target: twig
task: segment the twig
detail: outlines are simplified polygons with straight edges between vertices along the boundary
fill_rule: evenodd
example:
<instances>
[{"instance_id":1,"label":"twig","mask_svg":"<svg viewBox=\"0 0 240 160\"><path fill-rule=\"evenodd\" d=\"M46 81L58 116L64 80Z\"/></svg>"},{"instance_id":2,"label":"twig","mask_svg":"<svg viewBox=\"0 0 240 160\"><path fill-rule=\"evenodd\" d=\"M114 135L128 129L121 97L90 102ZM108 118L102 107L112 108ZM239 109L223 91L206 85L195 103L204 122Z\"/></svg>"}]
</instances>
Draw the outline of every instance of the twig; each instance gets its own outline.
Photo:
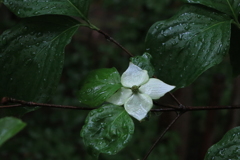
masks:
<instances>
[{"instance_id":1,"label":"twig","mask_svg":"<svg viewBox=\"0 0 240 160\"><path fill-rule=\"evenodd\" d=\"M13 98L3 97L1 101L2 104L13 103L18 103L13 105L8 105L0 106L0 109L7 108L12 108L26 106L34 106L47 107L56 108L69 109L86 110L92 110L96 108L81 107L71 106L60 105L50 104L39 103L31 102L27 102L22 100L18 100Z\"/></svg>"},{"instance_id":2,"label":"twig","mask_svg":"<svg viewBox=\"0 0 240 160\"><path fill-rule=\"evenodd\" d=\"M166 108L179 109L179 106L177 106L166 104L160 104L154 101L153 100L153 104L160 107Z\"/></svg>"},{"instance_id":3,"label":"twig","mask_svg":"<svg viewBox=\"0 0 240 160\"><path fill-rule=\"evenodd\" d=\"M168 92L177 104L181 107L183 107L183 104L170 92Z\"/></svg>"},{"instance_id":4,"label":"twig","mask_svg":"<svg viewBox=\"0 0 240 160\"><path fill-rule=\"evenodd\" d=\"M192 111L207 110L212 110L227 109L240 109L240 105L232 105L230 106L186 106L183 108L163 108L155 109L151 109L151 112L170 112L175 111L173 112L180 111L185 111L183 112Z\"/></svg>"},{"instance_id":5,"label":"twig","mask_svg":"<svg viewBox=\"0 0 240 160\"><path fill-rule=\"evenodd\" d=\"M148 157L153 150L157 144L162 138L165 134L170 128L177 120L182 114L183 113L178 113L177 115L168 126L162 133L159 137L151 147L149 151L147 153L143 159L143 160L147 160Z\"/></svg>"},{"instance_id":6,"label":"twig","mask_svg":"<svg viewBox=\"0 0 240 160\"><path fill-rule=\"evenodd\" d=\"M106 33L100 30L95 30L98 32L103 35L104 35L105 38L110 41L117 45L119 47L123 50L131 57L135 56L132 54L119 43L116 41Z\"/></svg>"},{"instance_id":7,"label":"twig","mask_svg":"<svg viewBox=\"0 0 240 160\"><path fill-rule=\"evenodd\" d=\"M40 103L32 102L27 102L22 100L18 100L13 98L5 97L3 97L0 103L5 105L1 106L0 105L0 109L6 108L10 108L26 106L36 106L52 108L72 109L81 110L92 110L97 108L82 107L72 106L59 105L51 104ZM151 112L185 112L190 111L207 110L211 110L228 109L240 109L240 105L222 106L186 106L182 108L182 107L172 105L168 105L154 104L156 105L163 108L153 109L151 109ZM7 103L16 103L11 105L10 105Z\"/></svg>"}]
</instances>

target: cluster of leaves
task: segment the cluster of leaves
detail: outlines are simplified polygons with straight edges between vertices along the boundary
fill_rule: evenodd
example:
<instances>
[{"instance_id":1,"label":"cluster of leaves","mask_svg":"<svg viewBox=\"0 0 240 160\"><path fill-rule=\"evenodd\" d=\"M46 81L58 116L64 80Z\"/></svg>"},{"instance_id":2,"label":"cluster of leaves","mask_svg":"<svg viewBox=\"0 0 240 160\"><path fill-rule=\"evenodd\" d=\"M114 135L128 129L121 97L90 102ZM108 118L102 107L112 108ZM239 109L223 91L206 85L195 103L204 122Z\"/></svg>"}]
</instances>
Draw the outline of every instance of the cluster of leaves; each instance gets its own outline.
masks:
<instances>
[{"instance_id":1,"label":"cluster of leaves","mask_svg":"<svg viewBox=\"0 0 240 160\"><path fill-rule=\"evenodd\" d=\"M90 0L52 1L41 1L29 0L18 2L19 1L1 0L0 2L7 6L11 11L22 19L20 23L10 29L6 30L0 37L0 67L2 68L0 74L2 78L0 84L0 97L8 96L27 101L46 102L54 92L60 78L63 66L64 58L64 48L70 41L72 37L79 27L86 26L97 31L99 29L91 24L87 17ZM211 67L221 62L224 56L229 52L234 74L239 75L239 55L236 51L240 50L238 45L235 39L238 38L240 25L238 19L240 12L240 3L236 0L227 1L221 0L216 1L212 0L185 0L188 4L183 7L174 17L164 21L156 22L149 30L146 37L146 51L153 57L152 62L154 69L146 62L147 54L132 59L132 62L144 69L148 70L150 75L153 75L153 69L157 77L168 83L181 88L190 84L202 73ZM86 120L86 124L83 128L81 134L90 152L97 157L99 153L115 154L126 146L133 133L134 127L132 120L125 111L121 108L108 104L90 112ZM118 82L119 78L116 69L100 69L91 73L81 91L80 97L81 101L95 107L101 104L120 87ZM228 133L221 141L210 149L205 159L211 159L215 157L234 158L239 154L232 154L234 157L229 157L226 151L229 146L233 146L230 151L237 151L235 136L239 129L234 129ZM25 124L14 119L10 118L1 118L0 123L1 131L9 133L8 135L0 134L2 140L1 144L7 139L23 128ZM26 107L19 109L9 109L4 111L0 116L13 115L20 115L33 110ZM85 23L82 23L69 16L75 16L82 19ZM102 90L88 90L93 87L104 89ZM92 100L92 95L98 95L98 99ZM100 80L96 81L95 74L99 74ZM6 127L5 122L9 122L7 126L12 126L14 129ZM230 37L233 30L237 33Z\"/></svg>"},{"instance_id":2,"label":"cluster of leaves","mask_svg":"<svg viewBox=\"0 0 240 160\"><path fill-rule=\"evenodd\" d=\"M72 37L80 26L91 26L87 19L88 9L91 2L87 0L79 1L63 1L59 2L51 1L22 1L22 2L5 0L0 2L6 6L16 15L21 18L21 22L4 32L0 37L0 46L1 50L0 55L0 66L2 69L0 72L1 77L0 90L0 97L13 97L27 101L46 102L54 92L59 81L62 71L64 59L64 51L65 47L70 41ZM36 109L37 108L22 107L17 109L7 109L2 112L0 117L16 115L22 115L25 113ZM86 22L83 24L69 16L76 16L83 19Z\"/></svg>"}]
</instances>

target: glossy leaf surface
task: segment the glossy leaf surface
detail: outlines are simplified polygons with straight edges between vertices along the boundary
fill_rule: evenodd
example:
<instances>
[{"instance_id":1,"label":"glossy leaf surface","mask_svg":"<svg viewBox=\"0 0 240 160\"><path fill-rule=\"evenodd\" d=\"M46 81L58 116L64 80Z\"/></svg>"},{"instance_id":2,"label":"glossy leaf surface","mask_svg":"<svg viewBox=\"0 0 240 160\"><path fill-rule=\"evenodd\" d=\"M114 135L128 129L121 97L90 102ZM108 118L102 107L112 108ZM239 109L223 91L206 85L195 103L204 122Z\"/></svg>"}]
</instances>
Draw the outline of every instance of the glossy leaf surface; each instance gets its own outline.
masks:
<instances>
[{"instance_id":1,"label":"glossy leaf surface","mask_svg":"<svg viewBox=\"0 0 240 160\"><path fill-rule=\"evenodd\" d=\"M84 19L88 19L87 18L90 2L90 0L44 0L46 1L40 0L14 0L16 1L8 0L2 0L5 5L14 13L18 16L21 17L29 17L41 15L52 14L65 15L72 16L76 16L80 17Z\"/></svg>"},{"instance_id":2,"label":"glossy leaf surface","mask_svg":"<svg viewBox=\"0 0 240 160\"><path fill-rule=\"evenodd\" d=\"M39 102L45 102L53 94L61 76L64 58L64 47L70 42L71 38L79 26L78 22L69 17L63 16L41 16L37 17L24 19L21 23L3 33L0 37L0 79L0 98L5 97L10 97L21 100ZM8 109L1 111L1 115L5 112L9 111L23 112L31 110L30 108L15 108L13 109Z\"/></svg>"},{"instance_id":3,"label":"glossy leaf surface","mask_svg":"<svg viewBox=\"0 0 240 160\"><path fill-rule=\"evenodd\" d=\"M132 120L123 107L118 106L111 104L106 104L99 108L91 111L89 114L81 131L81 136L83 140L89 151L93 156L98 157L99 153L104 153L112 155L115 154L125 147L130 140L134 131L134 124Z\"/></svg>"},{"instance_id":4,"label":"glossy leaf surface","mask_svg":"<svg viewBox=\"0 0 240 160\"><path fill-rule=\"evenodd\" d=\"M10 138L14 136L16 134L26 126L26 124L20 120L16 118L10 117L7 117L0 119L0 146L6 141Z\"/></svg>"},{"instance_id":5,"label":"glossy leaf surface","mask_svg":"<svg viewBox=\"0 0 240 160\"><path fill-rule=\"evenodd\" d=\"M139 56L131 57L131 62L139 67L144 70L147 70L148 72L149 77L152 77L154 73L154 68L151 63L152 56L148 53L147 52L145 53L141 56Z\"/></svg>"},{"instance_id":6,"label":"glossy leaf surface","mask_svg":"<svg viewBox=\"0 0 240 160\"><path fill-rule=\"evenodd\" d=\"M239 41L240 35L240 29L238 28L234 25L232 27L231 41L230 46L230 57L233 73L234 76L238 76L240 73L240 66L239 68L240 60L240 45Z\"/></svg>"},{"instance_id":7,"label":"glossy leaf surface","mask_svg":"<svg viewBox=\"0 0 240 160\"><path fill-rule=\"evenodd\" d=\"M217 143L210 147L206 155L204 160L231 160L236 160L240 159L240 127L236 127L227 132L221 140Z\"/></svg>"},{"instance_id":8,"label":"glossy leaf surface","mask_svg":"<svg viewBox=\"0 0 240 160\"><path fill-rule=\"evenodd\" d=\"M186 2L196 4L201 4L211 8L215 9L219 11L227 14L235 18L237 18L240 13L240 1L238 0L183 0Z\"/></svg>"},{"instance_id":9,"label":"glossy leaf surface","mask_svg":"<svg viewBox=\"0 0 240 160\"><path fill-rule=\"evenodd\" d=\"M121 86L120 80L120 76L118 72L115 68L102 68L104 69L99 69L91 72L86 78L79 92L79 98L80 102L86 104L90 106L95 107L101 104L105 101L117 91Z\"/></svg>"},{"instance_id":10,"label":"glossy leaf surface","mask_svg":"<svg viewBox=\"0 0 240 160\"><path fill-rule=\"evenodd\" d=\"M186 6L182 8L178 14L168 20L156 22L149 30L146 39L146 51L152 55L153 66L155 67L155 74L158 78L171 85L175 85L178 88L184 87L192 82L203 72L213 66L221 62L223 58L228 52L230 40L231 19L222 14L197 6L186 5Z\"/></svg>"}]
</instances>

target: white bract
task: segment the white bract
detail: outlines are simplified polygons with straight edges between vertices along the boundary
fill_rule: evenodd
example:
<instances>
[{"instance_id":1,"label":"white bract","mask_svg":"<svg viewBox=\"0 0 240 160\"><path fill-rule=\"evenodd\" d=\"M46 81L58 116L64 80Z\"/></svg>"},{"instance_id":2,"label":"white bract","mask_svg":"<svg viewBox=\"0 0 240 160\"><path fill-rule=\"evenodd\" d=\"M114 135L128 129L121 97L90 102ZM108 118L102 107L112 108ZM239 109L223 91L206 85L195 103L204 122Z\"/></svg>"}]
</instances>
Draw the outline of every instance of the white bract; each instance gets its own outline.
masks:
<instances>
[{"instance_id":1,"label":"white bract","mask_svg":"<svg viewBox=\"0 0 240 160\"><path fill-rule=\"evenodd\" d=\"M172 86L165 83L158 79L154 78L149 78L147 71L142 69L130 62L130 64L126 71L122 74L121 79L121 83L123 87L122 87L106 101L117 105L124 105L125 110L132 116L138 120L140 121L145 118L148 112L149 112L153 105L153 103L152 99L154 100L158 99L168 92L175 88L175 86Z\"/></svg>"}]
</instances>

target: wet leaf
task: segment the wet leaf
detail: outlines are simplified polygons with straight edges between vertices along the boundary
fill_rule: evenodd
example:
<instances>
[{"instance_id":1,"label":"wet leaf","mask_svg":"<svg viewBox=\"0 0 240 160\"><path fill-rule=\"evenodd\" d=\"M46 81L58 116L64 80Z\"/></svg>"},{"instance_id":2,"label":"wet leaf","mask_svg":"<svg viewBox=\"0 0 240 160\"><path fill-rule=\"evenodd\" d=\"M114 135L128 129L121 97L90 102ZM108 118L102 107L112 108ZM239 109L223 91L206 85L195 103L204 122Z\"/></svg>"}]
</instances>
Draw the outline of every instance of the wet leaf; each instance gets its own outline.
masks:
<instances>
[{"instance_id":1,"label":"wet leaf","mask_svg":"<svg viewBox=\"0 0 240 160\"><path fill-rule=\"evenodd\" d=\"M235 18L237 18L240 13L240 1L238 0L183 0L186 2L196 4L201 4L211 8L215 9L219 11L227 14Z\"/></svg>"},{"instance_id":2,"label":"wet leaf","mask_svg":"<svg viewBox=\"0 0 240 160\"><path fill-rule=\"evenodd\" d=\"M59 1L55 0L48 0L42 1L44 0L19 0L15 1L11 0L2 0L5 5L15 14L20 17L28 17L41 15L52 14L64 15L73 16L77 16L82 18L86 20L87 18L90 2L90 0L63 0Z\"/></svg>"},{"instance_id":3,"label":"wet leaf","mask_svg":"<svg viewBox=\"0 0 240 160\"><path fill-rule=\"evenodd\" d=\"M239 41L240 35L240 29L238 28L234 25L232 27L231 39L230 48L230 57L233 73L234 76L238 76L240 73L240 45Z\"/></svg>"},{"instance_id":4,"label":"wet leaf","mask_svg":"<svg viewBox=\"0 0 240 160\"><path fill-rule=\"evenodd\" d=\"M91 154L96 157L101 153L109 154L111 155L115 154L125 147L130 140L134 131L134 124L132 120L123 107L118 106L111 104L106 104L101 107L97 109L93 110L89 113L84 125L81 131L81 136L90 153Z\"/></svg>"},{"instance_id":5,"label":"wet leaf","mask_svg":"<svg viewBox=\"0 0 240 160\"><path fill-rule=\"evenodd\" d=\"M221 140L209 148L204 160L236 160L240 159L240 127L236 127L227 132Z\"/></svg>"},{"instance_id":6,"label":"wet leaf","mask_svg":"<svg viewBox=\"0 0 240 160\"><path fill-rule=\"evenodd\" d=\"M26 126L26 124L20 120L16 118L10 117L7 117L0 119L0 146L6 141L10 138L14 136L15 135Z\"/></svg>"},{"instance_id":7,"label":"wet leaf","mask_svg":"<svg viewBox=\"0 0 240 160\"><path fill-rule=\"evenodd\" d=\"M144 70L147 70L148 72L149 77L152 77L154 73L154 68L151 63L152 56L148 53L146 52L141 56L130 57L132 58L130 59L132 63L133 63L139 67Z\"/></svg>"},{"instance_id":8,"label":"wet leaf","mask_svg":"<svg viewBox=\"0 0 240 160\"><path fill-rule=\"evenodd\" d=\"M120 76L118 72L115 68L102 68L104 69L100 69L92 71L86 78L79 92L79 98L80 102L88 105L93 107L94 105L95 107L101 104L105 101L117 91L121 86L120 80Z\"/></svg>"},{"instance_id":9,"label":"wet leaf","mask_svg":"<svg viewBox=\"0 0 240 160\"><path fill-rule=\"evenodd\" d=\"M3 33L0 37L0 76L1 74L0 83L0 98L5 97L5 96L27 101L42 102L46 102L54 92L60 78L62 70L64 58L64 47L70 42L71 38L79 26L78 22L69 17L63 16L41 16L37 17L24 19L21 23ZM1 111L1 115L12 115L12 113L7 113L12 111L19 114L32 110L30 107L26 108L5 109Z\"/></svg>"},{"instance_id":10,"label":"wet leaf","mask_svg":"<svg viewBox=\"0 0 240 160\"><path fill-rule=\"evenodd\" d=\"M228 52L230 40L231 19L227 16L199 6L187 5L181 9L177 15L167 20L155 23L149 30L146 39L146 51L152 55L152 63L155 68L155 75L160 79L169 84L174 85L178 88L184 87L190 84L203 72L215 65L221 62L223 58Z\"/></svg>"}]
</instances>

